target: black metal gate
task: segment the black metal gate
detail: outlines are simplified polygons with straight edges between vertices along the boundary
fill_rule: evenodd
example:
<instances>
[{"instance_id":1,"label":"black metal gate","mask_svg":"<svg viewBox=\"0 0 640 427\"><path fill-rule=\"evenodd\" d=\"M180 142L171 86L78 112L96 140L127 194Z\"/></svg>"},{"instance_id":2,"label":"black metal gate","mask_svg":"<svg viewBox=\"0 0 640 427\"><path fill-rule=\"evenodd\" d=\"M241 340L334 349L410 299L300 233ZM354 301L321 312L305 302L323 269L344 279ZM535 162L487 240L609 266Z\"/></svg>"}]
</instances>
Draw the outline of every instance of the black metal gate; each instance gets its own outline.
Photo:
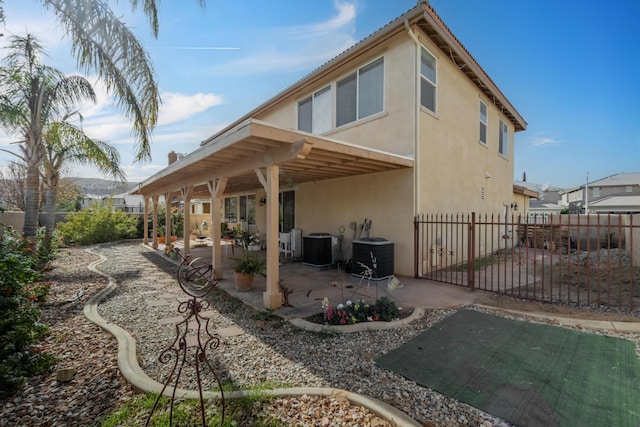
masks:
<instances>
[{"instance_id":1,"label":"black metal gate","mask_svg":"<svg viewBox=\"0 0 640 427\"><path fill-rule=\"evenodd\" d=\"M633 246L640 244L640 227L638 215L507 215L470 213L466 214L425 214L414 217L415 276L427 279L513 296L519 298L597 308L607 308L640 313L640 252Z\"/></svg>"}]
</instances>

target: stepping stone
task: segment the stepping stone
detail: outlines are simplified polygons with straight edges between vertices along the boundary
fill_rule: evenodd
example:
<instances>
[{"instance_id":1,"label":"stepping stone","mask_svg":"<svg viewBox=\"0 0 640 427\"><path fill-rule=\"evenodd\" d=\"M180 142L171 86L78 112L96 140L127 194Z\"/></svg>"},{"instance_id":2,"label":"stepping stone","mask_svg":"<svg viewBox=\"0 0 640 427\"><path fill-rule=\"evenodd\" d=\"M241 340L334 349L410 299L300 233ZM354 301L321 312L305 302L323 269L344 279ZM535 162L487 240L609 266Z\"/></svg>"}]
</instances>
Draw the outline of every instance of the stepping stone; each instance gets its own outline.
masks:
<instances>
[{"instance_id":1,"label":"stepping stone","mask_svg":"<svg viewBox=\"0 0 640 427\"><path fill-rule=\"evenodd\" d=\"M160 324L166 325L169 324L176 324L183 321L186 318L182 316L173 316L175 317L162 318L158 320Z\"/></svg>"},{"instance_id":2,"label":"stepping stone","mask_svg":"<svg viewBox=\"0 0 640 427\"><path fill-rule=\"evenodd\" d=\"M221 328L215 331L214 330L214 334L217 334L224 338L227 338L244 334L244 332L240 327L236 326L230 326L232 327Z\"/></svg>"},{"instance_id":3,"label":"stepping stone","mask_svg":"<svg viewBox=\"0 0 640 427\"><path fill-rule=\"evenodd\" d=\"M179 297L179 294L175 293L166 293L158 295L160 298L169 299L175 299Z\"/></svg>"},{"instance_id":4,"label":"stepping stone","mask_svg":"<svg viewBox=\"0 0 640 427\"><path fill-rule=\"evenodd\" d=\"M147 301L147 306L148 304L151 308L152 307L166 306L171 304L171 302L165 299L166 300L159 300Z\"/></svg>"}]
</instances>

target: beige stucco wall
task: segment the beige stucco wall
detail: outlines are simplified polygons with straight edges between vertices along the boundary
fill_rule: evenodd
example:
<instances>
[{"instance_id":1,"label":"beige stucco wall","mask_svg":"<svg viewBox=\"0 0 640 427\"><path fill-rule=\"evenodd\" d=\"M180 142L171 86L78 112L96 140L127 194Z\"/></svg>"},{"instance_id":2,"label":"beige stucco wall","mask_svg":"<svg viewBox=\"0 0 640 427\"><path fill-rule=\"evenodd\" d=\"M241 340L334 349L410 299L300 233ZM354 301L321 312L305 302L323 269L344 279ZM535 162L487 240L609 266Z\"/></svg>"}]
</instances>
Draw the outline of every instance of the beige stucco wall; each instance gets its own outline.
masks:
<instances>
[{"instance_id":1,"label":"beige stucco wall","mask_svg":"<svg viewBox=\"0 0 640 427\"><path fill-rule=\"evenodd\" d=\"M412 156L414 151L415 95L415 88L412 83L415 78L415 45L405 36L396 37L361 57L359 61L334 70L316 82L308 86L297 96L288 99L277 107L256 118L290 129L297 129L297 103L329 84L333 84L332 94L335 102L335 82L345 77L359 68L384 55L385 90L384 97L384 111L371 117L348 124L332 130L322 135L330 138L402 155ZM332 119L335 126L335 110Z\"/></svg>"},{"instance_id":2,"label":"beige stucco wall","mask_svg":"<svg viewBox=\"0 0 640 427\"><path fill-rule=\"evenodd\" d=\"M437 58L438 74L437 110L435 115L423 108L420 124L421 145L418 160L419 212L463 212L502 213L505 205L511 204L513 197L513 125L501 115L488 99L484 98L477 87L427 39L421 37L422 44ZM507 158L498 153L498 121L500 117L509 127L509 141ZM479 142L479 103L481 99L488 105L488 128L486 145Z\"/></svg>"},{"instance_id":3,"label":"beige stucco wall","mask_svg":"<svg viewBox=\"0 0 640 427\"><path fill-rule=\"evenodd\" d=\"M421 43L437 58L437 114L416 109L416 85L419 81L417 59L419 51L406 32L402 32L358 58L309 83L299 93L283 100L255 118L289 129L297 129L297 102L332 83L332 92L335 102L335 82L384 54L385 91L384 112L324 133L324 137L416 158L416 170L411 169L303 184L293 188L296 192L296 227L302 229L303 233L322 232L337 234L339 226L345 226L344 252L348 259L353 232L348 225L352 222L361 223L366 217L373 220L372 236L394 239L396 274L413 275L413 233L412 222L414 214L443 212L462 213L474 212L504 214L505 208L513 203L514 127L448 57L414 27ZM488 108L487 145L479 143L479 100L484 100ZM508 152L506 157L498 153L498 126L500 118L509 126ZM262 227L264 219L258 210L258 228ZM416 131L421 139L416 152Z\"/></svg>"},{"instance_id":4,"label":"beige stucco wall","mask_svg":"<svg viewBox=\"0 0 640 427\"><path fill-rule=\"evenodd\" d=\"M359 225L366 219L371 220L370 237L382 237L394 241L394 261L396 274L413 276L413 226L411 189L412 183L412 170L397 171L372 174L349 178L329 180L300 185L296 192L296 227L302 230L303 235L316 232L322 232L338 235L340 226L345 227L343 249L345 260L351 257L351 245L354 235L354 230L350 228L350 223L355 222Z\"/></svg>"},{"instance_id":5,"label":"beige stucco wall","mask_svg":"<svg viewBox=\"0 0 640 427\"><path fill-rule=\"evenodd\" d=\"M517 216L518 214L525 215L529 211L530 205L530 197L525 195L521 194L514 193L512 197L513 203L517 204L517 209L510 212Z\"/></svg>"}]
</instances>

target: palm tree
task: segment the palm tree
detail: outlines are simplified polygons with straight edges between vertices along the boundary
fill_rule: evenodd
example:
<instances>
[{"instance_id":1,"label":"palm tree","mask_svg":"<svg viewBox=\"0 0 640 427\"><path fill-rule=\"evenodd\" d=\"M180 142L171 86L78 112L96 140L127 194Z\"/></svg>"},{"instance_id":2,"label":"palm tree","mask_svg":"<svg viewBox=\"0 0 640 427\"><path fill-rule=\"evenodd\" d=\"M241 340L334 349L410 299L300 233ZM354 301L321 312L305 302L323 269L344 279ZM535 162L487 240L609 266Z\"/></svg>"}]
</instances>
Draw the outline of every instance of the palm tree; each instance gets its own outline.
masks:
<instances>
[{"instance_id":1,"label":"palm tree","mask_svg":"<svg viewBox=\"0 0 640 427\"><path fill-rule=\"evenodd\" d=\"M55 14L72 42L72 52L78 61L78 66L87 72L96 71L107 88L118 100L117 104L133 122L133 131L137 141L137 161L150 160L150 143L151 133L156 124L160 97L151 60L139 41L129 29L113 12L106 0L41 0L44 7ZM148 19L153 36L157 38L159 29L157 0L143 0L143 10ZM5 17L2 7L4 0L0 0L0 21L4 21ZM132 10L137 9L139 0L130 0ZM203 9L206 0L197 0Z\"/></svg>"},{"instance_id":2,"label":"palm tree","mask_svg":"<svg viewBox=\"0 0 640 427\"><path fill-rule=\"evenodd\" d=\"M61 118L78 104L86 100L95 101L95 93L89 81L80 76L66 76L58 70L40 63L40 57L43 53L41 44L30 34L24 37L16 36L12 37L9 47L9 53L5 59L7 67L0 67L0 125L19 138L16 142L22 154L20 158L24 161L27 167L25 187L25 221L23 231L25 237L35 237L38 225L40 168L46 153L43 134L55 121Z\"/></svg>"},{"instance_id":3,"label":"palm tree","mask_svg":"<svg viewBox=\"0 0 640 427\"><path fill-rule=\"evenodd\" d=\"M86 135L83 130L68 121L71 117L76 116L82 122L82 116L77 110L65 114L61 121L56 122L49 126L44 135L45 147L45 154L41 170L45 195L45 203L47 215L46 230L48 237L53 232L57 202L57 191L63 166L71 162L92 165L105 175L110 176L121 181L125 181L125 175L119 165L119 153L115 147L105 142L93 139Z\"/></svg>"}]
</instances>

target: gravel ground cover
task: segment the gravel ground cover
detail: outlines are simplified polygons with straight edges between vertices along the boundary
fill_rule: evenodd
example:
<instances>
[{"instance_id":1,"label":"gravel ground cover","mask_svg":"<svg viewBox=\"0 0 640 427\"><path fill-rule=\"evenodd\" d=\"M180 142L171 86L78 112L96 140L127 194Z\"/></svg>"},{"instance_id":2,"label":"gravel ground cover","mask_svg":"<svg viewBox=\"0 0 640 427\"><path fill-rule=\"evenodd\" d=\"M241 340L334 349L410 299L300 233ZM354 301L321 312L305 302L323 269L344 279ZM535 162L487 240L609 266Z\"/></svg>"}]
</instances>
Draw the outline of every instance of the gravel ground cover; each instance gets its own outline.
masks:
<instances>
[{"instance_id":1,"label":"gravel ground cover","mask_svg":"<svg viewBox=\"0 0 640 427\"><path fill-rule=\"evenodd\" d=\"M176 338L173 324L160 321L178 316L177 302L180 298L175 275L176 266L136 241L95 247L91 253L81 248L63 249L47 280L54 283L49 301L43 308L43 320L52 327L43 345L62 359L57 368L68 367L75 369L75 375L70 382L56 381L56 372L32 379L21 393L0 403L0 427L17 425L78 426L93 425L99 417L110 412L134 393L119 374L116 361L116 340L83 317L82 308L87 299L106 286L106 279L88 270L86 265L98 259L98 252L107 259L96 267L116 279L119 287L100 304L99 312L102 317L127 329L137 339L139 363L148 375L163 383L169 369L158 361L158 355ZM224 383L246 388L267 383L290 386L334 387L374 397L392 405L426 426L509 426L504 421L377 367L373 361L375 356L398 347L425 329L452 313L453 309L428 310L423 318L397 330L360 332L351 334L320 334L303 331L264 312L257 312L234 299L217 294L211 297L207 315L211 317L214 331L235 331L222 335L220 346L210 356L215 372ZM385 425L365 409L339 399L307 397L281 398L273 402L273 408L285 422L302 425ZM634 341L640 349L640 336L631 334L615 334ZM205 387L214 388L215 379L210 374L204 376ZM193 375L188 375L183 386L194 386ZM525 315L509 317L526 320Z\"/></svg>"}]
</instances>

